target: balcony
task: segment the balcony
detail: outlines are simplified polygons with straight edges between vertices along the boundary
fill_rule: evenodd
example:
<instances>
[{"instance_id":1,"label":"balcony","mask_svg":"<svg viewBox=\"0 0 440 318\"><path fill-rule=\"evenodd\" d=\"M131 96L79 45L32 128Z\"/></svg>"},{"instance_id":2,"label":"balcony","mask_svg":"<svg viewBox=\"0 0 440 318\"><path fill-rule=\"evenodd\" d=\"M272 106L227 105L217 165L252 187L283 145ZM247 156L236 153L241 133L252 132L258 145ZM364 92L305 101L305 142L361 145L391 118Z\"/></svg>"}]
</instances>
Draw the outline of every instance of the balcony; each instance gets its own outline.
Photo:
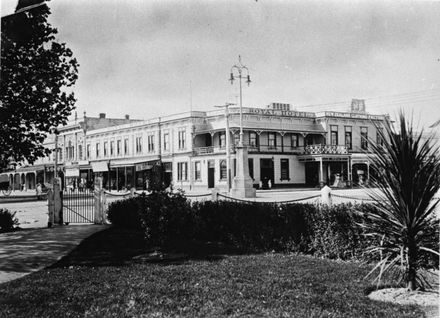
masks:
<instances>
[{"instance_id":1,"label":"balcony","mask_svg":"<svg viewBox=\"0 0 440 318\"><path fill-rule=\"evenodd\" d=\"M304 154L313 155L331 154L342 155L348 154L348 151L346 146L342 145L326 145L319 144L315 145L307 145L304 150Z\"/></svg>"},{"instance_id":2,"label":"balcony","mask_svg":"<svg viewBox=\"0 0 440 318\"><path fill-rule=\"evenodd\" d=\"M226 153L226 147L221 147L208 146L204 147L200 147L194 148L193 152L195 156L211 154L224 153ZM235 148L234 147L230 147L230 152L233 153L235 152Z\"/></svg>"}]
</instances>

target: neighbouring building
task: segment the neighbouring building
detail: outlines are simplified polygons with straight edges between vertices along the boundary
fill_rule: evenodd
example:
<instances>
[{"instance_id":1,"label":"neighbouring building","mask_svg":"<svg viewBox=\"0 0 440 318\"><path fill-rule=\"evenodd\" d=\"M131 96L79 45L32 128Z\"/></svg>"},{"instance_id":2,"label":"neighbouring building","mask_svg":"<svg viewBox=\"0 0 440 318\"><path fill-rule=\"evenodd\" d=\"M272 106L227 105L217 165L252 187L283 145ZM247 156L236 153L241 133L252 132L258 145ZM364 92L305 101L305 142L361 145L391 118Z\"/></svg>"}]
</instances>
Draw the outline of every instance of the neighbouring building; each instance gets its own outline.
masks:
<instances>
[{"instance_id":1,"label":"neighbouring building","mask_svg":"<svg viewBox=\"0 0 440 318\"><path fill-rule=\"evenodd\" d=\"M235 147L239 139L239 107L230 107L228 120L223 110L195 111L146 120L118 119L107 119L103 113L99 118L86 117L59 128L58 137L52 136L45 142L50 149L58 148L58 170L64 187L92 184L94 176L102 176L105 188L110 190L145 189L153 176L153 166L160 164L163 168L164 179L167 184L172 183L174 187L190 190L198 189L225 188L227 184L226 119L229 123L231 176L235 175ZM370 179L369 142L381 142L378 132L389 119L388 115L374 115L366 113L364 100L353 100L347 112L326 111L317 113L292 110L289 104L273 103L264 108L243 108L243 118L244 144L248 146L249 173L256 187L267 187L269 180L272 187L314 187L324 182L332 186L342 187L365 183ZM33 165L22 165L7 173L15 188L33 189L38 182L51 182L54 174L54 152L49 157L43 158Z\"/></svg>"}]
</instances>

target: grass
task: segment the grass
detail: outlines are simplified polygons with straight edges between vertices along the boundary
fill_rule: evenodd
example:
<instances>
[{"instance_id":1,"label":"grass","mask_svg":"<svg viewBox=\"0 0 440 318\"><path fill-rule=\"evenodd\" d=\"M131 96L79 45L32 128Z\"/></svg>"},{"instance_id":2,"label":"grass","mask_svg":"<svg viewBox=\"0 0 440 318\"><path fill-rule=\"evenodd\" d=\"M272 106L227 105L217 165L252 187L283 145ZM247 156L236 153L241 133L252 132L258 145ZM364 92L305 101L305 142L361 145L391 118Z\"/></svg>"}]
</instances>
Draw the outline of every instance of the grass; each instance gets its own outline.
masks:
<instances>
[{"instance_id":1,"label":"grass","mask_svg":"<svg viewBox=\"0 0 440 318\"><path fill-rule=\"evenodd\" d=\"M111 228L90 237L75 250L52 267L11 282L0 285L0 317L215 317L229 316L234 317L424 317L422 312L417 306L402 306L372 301L365 296L371 285L362 279L370 268L358 264L326 260L305 256L274 253L247 255L240 255L221 246L203 246L193 245L189 248L179 247L180 256L171 260L146 261L141 258L136 260L131 257L145 253L147 248L144 244L141 233Z\"/></svg>"}]
</instances>

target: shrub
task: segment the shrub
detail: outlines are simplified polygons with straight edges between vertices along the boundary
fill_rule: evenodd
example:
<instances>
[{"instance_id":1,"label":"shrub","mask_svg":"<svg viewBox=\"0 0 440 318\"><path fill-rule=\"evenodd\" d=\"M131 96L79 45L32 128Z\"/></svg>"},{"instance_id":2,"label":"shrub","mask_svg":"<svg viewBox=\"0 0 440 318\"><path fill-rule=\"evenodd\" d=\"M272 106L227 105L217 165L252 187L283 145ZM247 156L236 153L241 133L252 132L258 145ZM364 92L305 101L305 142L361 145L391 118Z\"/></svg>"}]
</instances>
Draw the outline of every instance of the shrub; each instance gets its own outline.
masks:
<instances>
[{"instance_id":1,"label":"shrub","mask_svg":"<svg viewBox=\"0 0 440 318\"><path fill-rule=\"evenodd\" d=\"M139 206L140 198L136 197L134 198L130 198L113 202L109 206L107 214L109 220L114 226L118 227L134 229L141 229L141 220L139 214Z\"/></svg>"},{"instance_id":2,"label":"shrub","mask_svg":"<svg viewBox=\"0 0 440 318\"><path fill-rule=\"evenodd\" d=\"M173 241L181 239L189 239L192 235L192 228L191 207L185 196L180 191L171 191L161 189L154 190L148 195L142 195L139 199L139 214L145 233L146 239L152 244L156 246L162 246Z\"/></svg>"},{"instance_id":3,"label":"shrub","mask_svg":"<svg viewBox=\"0 0 440 318\"><path fill-rule=\"evenodd\" d=\"M16 212L13 212L13 213L6 209L0 209L0 233L9 232L14 230L19 224L18 220L15 216Z\"/></svg>"}]
</instances>

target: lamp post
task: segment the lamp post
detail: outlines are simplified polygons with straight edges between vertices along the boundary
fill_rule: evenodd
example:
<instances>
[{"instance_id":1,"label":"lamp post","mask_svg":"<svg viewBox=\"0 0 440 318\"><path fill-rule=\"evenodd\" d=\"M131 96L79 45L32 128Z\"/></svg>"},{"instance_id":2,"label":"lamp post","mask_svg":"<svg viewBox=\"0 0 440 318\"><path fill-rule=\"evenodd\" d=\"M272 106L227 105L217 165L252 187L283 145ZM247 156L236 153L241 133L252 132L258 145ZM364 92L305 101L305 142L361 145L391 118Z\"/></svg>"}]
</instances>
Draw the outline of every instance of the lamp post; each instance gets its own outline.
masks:
<instances>
[{"instance_id":1,"label":"lamp post","mask_svg":"<svg viewBox=\"0 0 440 318\"><path fill-rule=\"evenodd\" d=\"M236 175L234 179L233 187L231 192L233 196L248 198L255 197L257 193L253 187L253 181L249 175L248 150L244 145L243 140L243 121L242 98L242 79L246 79L248 86L251 82L248 68L241 63L241 56L239 56L239 63L235 65L231 68L230 79L231 85L237 77L239 79L240 97L240 118L239 127L240 125L239 143L236 147Z\"/></svg>"},{"instance_id":2,"label":"lamp post","mask_svg":"<svg viewBox=\"0 0 440 318\"><path fill-rule=\"evenodd\" d=\"M226 132L225 131L226 143L226 153L227 161L226 159L227 167L227 190L228 194L230 192L231 184L230 162L230 144L229 115L229 106L234 105L236 105L233 103L225 103L225 105L217 106L214 107L224 108L225 110Z\"/></svg>"},{"instance_id":3,"label":"lamp post","mask_svg":"<svg viewBox=\"0 0 440 318\"><path fill-rule=\"evenodd\" d=\"M240 123L239 146L243 146L243 124L242 103L242 79L245 78L248 85L249 86L251 82L248 68L244 65L243 65L241 61L241 57L239 54L239 63L231 67L230 80L231 84L231 86L236 78L240 79L239 80L240 98ZM235 71L239 74L234 75L234 71ZM246 72L246 75L242 74Z\"/></svg>"}]
</instances>

